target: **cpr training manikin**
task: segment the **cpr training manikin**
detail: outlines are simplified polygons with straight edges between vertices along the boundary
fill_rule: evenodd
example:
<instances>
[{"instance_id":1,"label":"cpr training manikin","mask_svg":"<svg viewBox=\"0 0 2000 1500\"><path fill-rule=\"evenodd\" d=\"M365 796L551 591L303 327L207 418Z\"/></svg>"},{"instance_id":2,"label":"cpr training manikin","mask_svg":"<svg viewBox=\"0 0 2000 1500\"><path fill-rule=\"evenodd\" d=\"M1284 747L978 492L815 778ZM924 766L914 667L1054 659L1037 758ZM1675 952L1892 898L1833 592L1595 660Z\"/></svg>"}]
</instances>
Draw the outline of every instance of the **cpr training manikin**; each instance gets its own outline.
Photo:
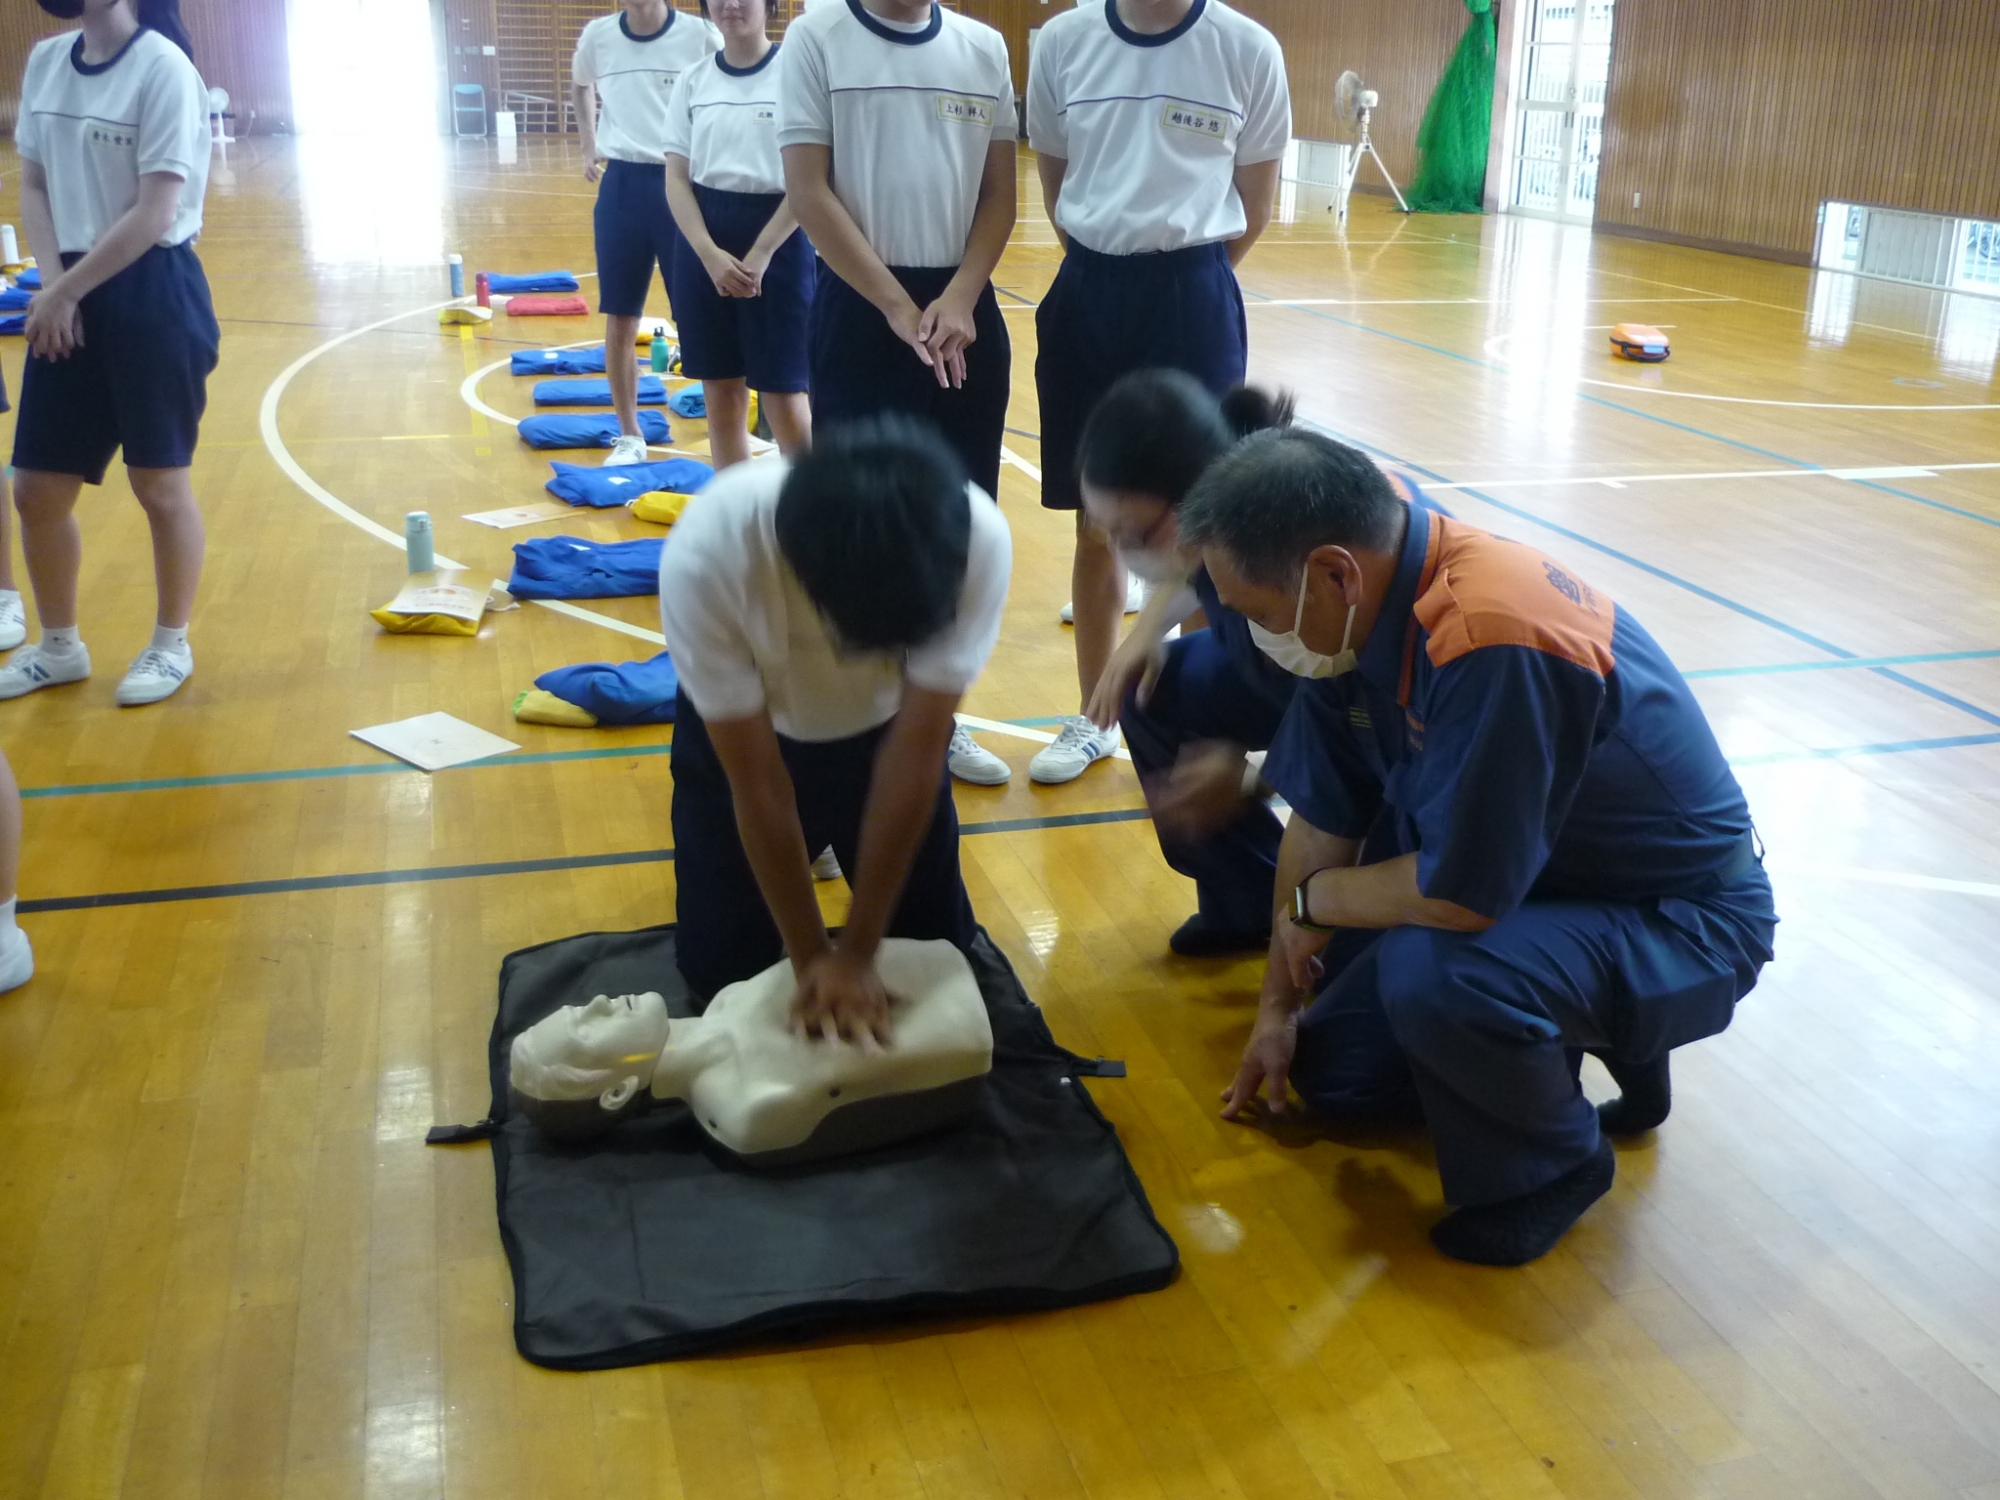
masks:
<instances>
[{"instance_id":1,"label":"cpr training manikin","mask_svg":"<svg viewBox=\"0 0 2000 1500\"><path fill-rule=\"evenodd\" d=\"M874 1148L954 1124L975 1109L992 1060L992 1035L984 1000L966 958L952 943L889 938L878 951L878 969L891 1000L891 1042L886 1046L807 1039L787 1025L796 983L788 960L720 991L699 1018L670 1018L660 993L606 997L555 1011L515 1038L509 1060L513 1105L550 1137L573 1142L595 1136L655 1100L683 1100L711 1139L752 1165L785 1165Z\"/></svg>"}]
</instances>

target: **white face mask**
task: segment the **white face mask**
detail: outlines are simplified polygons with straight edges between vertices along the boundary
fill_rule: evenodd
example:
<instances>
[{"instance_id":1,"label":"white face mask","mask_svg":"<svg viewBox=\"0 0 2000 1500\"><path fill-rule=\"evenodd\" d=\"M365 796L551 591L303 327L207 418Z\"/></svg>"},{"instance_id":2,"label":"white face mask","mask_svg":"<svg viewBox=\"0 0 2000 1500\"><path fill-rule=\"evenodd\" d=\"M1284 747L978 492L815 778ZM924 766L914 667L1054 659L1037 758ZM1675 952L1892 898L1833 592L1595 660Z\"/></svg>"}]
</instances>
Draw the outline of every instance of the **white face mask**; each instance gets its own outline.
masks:
<instances>
[{"instance_id":1,"label":"white face mask","mask_svg":"<svg viewBox=\"0 0 2000 1500\"><path fill-rule=\"evenodd\" d=\"M1271 633L1253 621L1248 622L1254 642L1272 660L1285 671L1309 679L1321 679L1345 674L1354 670L1358 654L1349 647L1357 606L1349 605L1340 652L1332 656L1314 651L1303 643L1299 635L1309 578L1309 567L1302 574L1293 630L1283 635Z\"/></svg>"},{"instance_id":2,"label":"white face mask","mask_svg":"<svg viewBox=\"0 0 2000 1500\"><path fill-rule=\"evenodd\" d=\"M1170 548L1119 548L1119 557L1128 571L1148 583L1157 585L1179 583L1188 576L1190 569L1177 551Z\"/></svg>"}]
</instances>

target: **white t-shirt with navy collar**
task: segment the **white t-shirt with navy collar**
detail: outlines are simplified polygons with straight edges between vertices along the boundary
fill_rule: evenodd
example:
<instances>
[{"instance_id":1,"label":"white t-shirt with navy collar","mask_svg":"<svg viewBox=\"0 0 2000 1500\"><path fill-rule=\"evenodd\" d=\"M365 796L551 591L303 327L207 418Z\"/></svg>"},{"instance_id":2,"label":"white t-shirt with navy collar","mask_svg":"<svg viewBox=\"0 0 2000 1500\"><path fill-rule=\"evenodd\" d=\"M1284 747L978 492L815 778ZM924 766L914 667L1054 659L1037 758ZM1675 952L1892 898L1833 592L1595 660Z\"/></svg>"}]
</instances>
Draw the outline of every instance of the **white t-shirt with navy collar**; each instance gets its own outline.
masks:
<instances>
[{"instance_id":1,"label":"white t-shirt with navy collar","mask_svg":"<svg viewBox=\"0 0 2000 1500\"><path fill-rule=\"evenodd\" d=\"M735 68L720 51L684 72L676 88L671 105L666 146L667 154L687 157L691 181L705 187L741 193L768 194L784 192L782 165L777 139L778 46L771 47L759 62L746 68Z\"/></svg>"},{"instance_id":2,"label":"white t-shirt with navy collar","mask_svg":"<svg viewBox=\"0 0 2000 1500\"><path fill-rule=\"evenodd\" d=\"M722 722L768 713L778 733L790 739L822 743L861 734L889 721L898 712L906 685L944 694L962 693L978 679L997 642L1011 571L1011 535L999 507L976 485L965 488L972 524L958 614L940 635L901 656L843 653L781 552L776 535L777 503L790 466L781 459L766 459L725 469L686 507L663 548L659 588L662 627L681 685L703 718Z\"/></svg>"},{"instance_id":3,"label":"white t-shirt with navy collar","mask_svg":"<svg viewBox=\"0 0 2000 1500\"><path fill-rule=\"evenodd\" d=\"M1133 32L1118 17L1114 0L1089 0L1053 18L1038 33L1026 95L1031 148L1068 162L1054 217L1065 233L1090 250L1117 255L1166 251L1237 238L1247 226L1244 208L1232 181L1235 168L1279 159L1291 136L1290 100L1282 50L1269 31L1216 0L1195 0L1189 14L1170 31L1149 35Z\"/></svg>"},{"instance_id":4,"label":"white t-shirt with navy collar","mask_svg":"<svg viewBox=\"0 0 2000 1500\"><path fill-rule=\"evenodd\" d=\"M989 145L1017 137L1017 115L1005 42L995 29L933 5L928 21L901 26L869 12L859 0L828 1L799 16L787 29L780 70L778 137L780 146L815 144L831 147L833 189L880 260L892 267L956 267L964 257Z\"/></svg>"},{"instance_id":5,"label":"white t-shirt with navy collar","mask_svg":"<svg viewBox=\"0 0 2000 1500\"><path fill-rule=\"evenodd\" d=\"M591 85L599 96L596 137L599 153L613 159L646 164L663 164L672 96L680 75L721 48L720 32L703 18L669 8L667 21L657 33L635 37L622 10L594 19L583 27L572 61L572 82Z\"/></svg>"},{"instance_id":6,"label":"white t-shirt with navy collar","mask_svg":"<svg viewBox=\"0 0 2000 1500\"><path fill-rule=\"evenodd\" d=\"M200 234L211 153L206 88L188 55L158 32L141 27L115 56L95 65L83 62L81 32L45 38L32 49L25 71L15 145L21 157L42 166L61 254L85 254L138 201L140 176L167 172L182 178L175 215L159 245L181 245ZM36 246L45 257L52 247Z\"/></svg>"}]
</instances>

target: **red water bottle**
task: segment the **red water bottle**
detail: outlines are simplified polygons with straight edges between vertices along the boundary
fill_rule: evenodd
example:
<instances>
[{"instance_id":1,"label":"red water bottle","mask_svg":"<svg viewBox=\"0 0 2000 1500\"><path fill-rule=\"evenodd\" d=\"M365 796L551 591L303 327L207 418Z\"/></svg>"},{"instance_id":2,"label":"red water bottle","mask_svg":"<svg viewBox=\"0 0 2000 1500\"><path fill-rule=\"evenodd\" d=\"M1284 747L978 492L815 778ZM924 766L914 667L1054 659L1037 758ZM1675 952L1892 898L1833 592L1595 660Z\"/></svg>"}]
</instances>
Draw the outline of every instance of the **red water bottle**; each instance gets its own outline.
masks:
<instances>
[{"instance_id":1,"label":"red water bottle","mask_svg":"<svg viewBox=\"0 0 2000 1500\"><path fill-rule=\"evenodd\" d=\"M490 283L488 273L481 271L476 274L475 283L476 304L480 307L485 308L491 305Z\"/></svg>"}]
</instances>

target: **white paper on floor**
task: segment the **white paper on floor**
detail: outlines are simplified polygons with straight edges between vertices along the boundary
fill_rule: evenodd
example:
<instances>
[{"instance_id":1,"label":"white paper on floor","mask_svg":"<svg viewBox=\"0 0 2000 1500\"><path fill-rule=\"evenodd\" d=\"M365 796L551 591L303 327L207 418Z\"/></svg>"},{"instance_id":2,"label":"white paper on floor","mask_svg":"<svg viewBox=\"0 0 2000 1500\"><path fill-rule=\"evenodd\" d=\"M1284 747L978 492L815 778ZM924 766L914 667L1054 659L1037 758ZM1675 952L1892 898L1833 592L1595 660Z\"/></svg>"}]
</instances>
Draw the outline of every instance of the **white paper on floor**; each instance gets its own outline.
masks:
<instances>
[{"instance_id":1,"label":"white paper on floor","mask_svg":"<svg viewBox=\"0 0 2000 1500\"><path fill-rule=\"evenodd\" d=\"M353 736L429 772L464 764L520 749L518 745L440 711L403 720L351 731Z\"/></svg>"},{"instance_id":2,"label":"white paper on floor","mask_svg":"<svg viewBox=\"0 0 2000 1500\"><path fill-rule=\"evenodd\" d=\"M561 502L542 503L462 515L462 519L496 529L507 529L573 515L575 509Z\"/></svg>"}]
</instances>

